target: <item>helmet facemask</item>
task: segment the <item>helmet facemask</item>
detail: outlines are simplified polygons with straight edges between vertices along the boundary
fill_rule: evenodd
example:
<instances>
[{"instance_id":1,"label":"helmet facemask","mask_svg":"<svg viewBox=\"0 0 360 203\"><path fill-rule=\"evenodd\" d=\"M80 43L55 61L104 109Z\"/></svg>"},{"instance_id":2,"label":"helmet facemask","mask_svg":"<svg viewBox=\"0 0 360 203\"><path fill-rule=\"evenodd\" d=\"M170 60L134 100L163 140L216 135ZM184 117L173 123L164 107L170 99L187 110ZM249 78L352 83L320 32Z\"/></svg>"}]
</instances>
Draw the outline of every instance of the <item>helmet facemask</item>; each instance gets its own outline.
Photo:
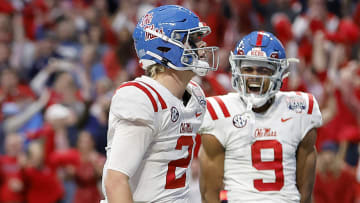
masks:
<instances>
[{"instance_id":1,"label":"helmet facemask","mask_svg":"<svg viewBox=\"0 0 360 203\"><path fill-rule=\"evenodd\" d=\"M207 47L205 42L202 39L212 32L208 26L202 26L200 27L191 29L184 32L184 30L176 30L171 34L177 36L181 33L184 33L184 37L182 43L184 46L184 50L183 54L181 58L181 63L187 66L192 68L192 69L197 75L202 76L206 75L210 71L216 71L218 67L219 61L219 57L217 53L218 47L211 46Z\"/></svg>"},{"instance_id":2,"label":"helmet facemask","mask_svg":"<svg viewBox=\"0 0 360 203\"><path fill-rule=\"evenodd\" d=\"M206 43L201 40L211 32L210 27L206 26L201 26L195 28L184 30L175 30L171 33L171 37L169 38L165 35L154 31L150 29L146 29L146 33L147 32L158 37L183 49L183 52L180 61L186 67L178 67L173 64L165 59L158 55L148 51L146 54L150 55L157 59L161 61L166 61L166 65L171 68L177 70L191 70L200 76L204 76L210 71L216 71L218 67L219 61L219 57L217 53L218 47L212 46L202 46L201 43Z\"/></svg>"},{"instance_id":3,"label":"helmet facemask","mask_svg":"<svg viewBox=\"0 0 360 203\"><path fill-rule=\"evenodd\" d=\"M246 103L252 107L261 107L280 90L282 84L282 80L287 77L288 71L288 63L287 59L274 59L266 57L235 55L231 52L229 60L232 68L232 82L233 88L239 92L241 97ZM255 69L261 73L256 75L249 73L245 69Z\"/></svg>"}]
</instances>

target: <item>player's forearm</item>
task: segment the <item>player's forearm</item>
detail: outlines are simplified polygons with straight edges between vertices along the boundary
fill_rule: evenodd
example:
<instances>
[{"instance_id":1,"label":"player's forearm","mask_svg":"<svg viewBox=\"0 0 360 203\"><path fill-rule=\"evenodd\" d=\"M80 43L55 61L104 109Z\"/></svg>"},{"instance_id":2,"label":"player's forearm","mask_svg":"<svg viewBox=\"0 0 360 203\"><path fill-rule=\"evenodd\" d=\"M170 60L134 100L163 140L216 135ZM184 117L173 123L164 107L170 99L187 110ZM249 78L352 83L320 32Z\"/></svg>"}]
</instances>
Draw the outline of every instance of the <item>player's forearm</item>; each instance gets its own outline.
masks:
<instances>
[{"instance_id":1,"label":"player's forearm","mask_svg":"<svg viewBox=\"0 0 360 203\"><path fill-rule=\"evenodd\" d=\"M128 183L128 178L126 175L122 174L119 172L111 170L108 170L105 181L105 189L108 203L120 203L118 202L125 203L133 203L132 196L132 195L129 184Z\"/></svg>"},{"instance_id":2,"label":"player's forearm","mask_svg":"<svg viewBox=\"0 0 360 203\"><path fill-rule=\"evenodd\" d=\"M219 203L220 201L219 197L220 189L219 190L215 189L211 190L208 189L204 191L201 191L202 203Z\"/></svg>"},{"instance_id":3,"label":"player's forearm","mask_svg":"<svg viewBox=\"0 0 360 203\"><path fill-rule=\"evenodd\" d=\"M317 134L315 128L312 128L307 134L299 145L296 156L297 158L296 177L298 189L301 195L300 203L311 203L311 197L313 189L315 177L315 172L317 152L316 151L315 145Z\"/></svg>"},{"instance_id":4,"label":"player's forearm","mask_svg":"<svg viewBox=\"0 0 360 203\"><path fill-rule=\"evenodd\" d=\"M314 184L315 176L316 156L316 152L314 149L314 151L307 155L305 160L304 161L304 165L302 168L301 177L298 177L298 183L299 191L301 195L301 199L300 203L311 203L311 198Z\"/></svg>"},{"instance_id":5,"label":"player's forearm","mask_svg":"<svg viewBox=\"0 0 360 203\"><path fill-rule=\"evenodd\" d=\"M215 170L213 170L214 172L213 176L210 175L211 174L210 171L203 170L201 171L200 182L200 189L202 201L202 203L218 203L220 202L220 198L219 195L223 185L218 183L222 183L222 178L214 178L218 176L216 176ZM209 175L205 175L205 174L209 174Z\"/></svg>"},{"instance_id":6,"label":"player's forearm","mask_svg":"<svg viewBox=\"0 0 360 203\"><path fill-rule=\"evenodd\" d=\"M219 194L223 186L224 164L225 155L225 151L221 144L217 140L214 135L208 135L204 134L206 135L202 135L202 147L199 154L200 164L200 189L203 203L220 203Z\"/></svg>"},{"instance_id":7,"label":"player's forearm","mask_svg":"<svg viewBox=\"0 0 360 203\"><path fill-rule=\"evenodd\" d=\"M200 177L200 189L202 201L202 203L219 203L220 199L219 194L222 188L222 178L221 179L219 175L218 176L215 169L210 170L205 170L211 168L209 167L205 169L203 165ZM211 170L213 173L214 174L211 174Z\"/></svg>"}]
</instances>

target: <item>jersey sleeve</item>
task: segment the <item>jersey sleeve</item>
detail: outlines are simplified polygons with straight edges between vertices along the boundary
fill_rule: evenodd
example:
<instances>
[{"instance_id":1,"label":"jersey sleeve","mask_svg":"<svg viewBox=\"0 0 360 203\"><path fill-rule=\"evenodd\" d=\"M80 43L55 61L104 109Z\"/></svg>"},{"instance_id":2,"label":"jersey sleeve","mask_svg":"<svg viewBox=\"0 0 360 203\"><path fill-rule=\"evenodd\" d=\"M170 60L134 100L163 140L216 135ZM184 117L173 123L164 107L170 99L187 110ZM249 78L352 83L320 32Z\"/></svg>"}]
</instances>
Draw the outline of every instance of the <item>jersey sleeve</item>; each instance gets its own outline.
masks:
<instances>
[{"instance_id":1,"label":"jersey sleeve","mask_svg":"<svg viewBox=\"0 0 360 203\"><path fill-rule=\"evenodd\" d=\"M302 139L306 136L306 135L311 129L320 127L322 124L322 116L319 107L318 103L314 96L310 94L307 94L307 110L303 119L303 123L302 130L303 128Z\"/></svg>"},{"instance_id":2,"label":"jersey sleeve","mask_svg":"<svg viewBox=\"0 0 360 203\"><path fill-rule=\"evenodd\" d=\"M155 114L154 108L148 95L141 90L136 87L129 86L131 87L125 87L118 89L113 97L111 102L110 113L114 115L114 117L120 120L126 120L132 122L141 123L139 124L145 125L153 129L155 128L154 124Z\"/></svg>"},{"instance_id":3,"label":"jersey sleeve","mask_svg":"<svg viewBox=\"0 0 360 203\"><path fill-rule=\"evenodd\" d=\"M148 147L154 138L155 134L155 114L154 107L148 95L138 88L129 86L118 89L112 100L109 119L108 142L108 154L107 169L110 169L122 172L130 177L134 174L139 166Z\"/></svg>"},{"instance_id":4,"label":"jersey sleeve","mask_svg":"<svg viewBox=\"0 0 360 203\"><path fill-rule=\"evenodd\" d=\"M210 101L208 99L208 107L205 114L204 119L199 131L199 134L209 134L215 136L220 143L221 143L223 147L225 147L227 142L227 135L224 131L225 126L222 126L222 120L216 119L214 119L214 118L209 111L209 103Z\"/></svg>"}]
</instances>

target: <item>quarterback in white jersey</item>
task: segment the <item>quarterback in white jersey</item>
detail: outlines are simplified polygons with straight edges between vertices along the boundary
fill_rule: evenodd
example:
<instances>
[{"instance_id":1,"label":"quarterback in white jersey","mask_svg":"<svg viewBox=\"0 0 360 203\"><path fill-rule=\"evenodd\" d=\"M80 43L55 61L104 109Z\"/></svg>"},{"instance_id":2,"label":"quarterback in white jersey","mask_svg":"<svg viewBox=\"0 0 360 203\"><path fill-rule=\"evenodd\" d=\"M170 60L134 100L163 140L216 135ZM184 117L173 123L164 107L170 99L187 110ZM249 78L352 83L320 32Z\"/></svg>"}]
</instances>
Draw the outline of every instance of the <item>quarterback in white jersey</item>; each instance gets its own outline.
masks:
<instances>
[{"instance_id":1,"label":"quarterback in white jersey","mask_svg":"<svg viewBox=\"0 0 360 203\"><path fill-rule=\"evenodd\" d=\"M190 79L197 74L202 76L211 70L216 70L217 64L214 54L217 47L206 47L206 43L202 41L203 37L210 33L210 28L202 25L196 15L189 10L179 6L168 5L156 8L148 12L140 21L135 29L133 36L137 53L147 76L143 76L121 85L116 91L112 99L109 116L109 122L107 152L107 159L103 172L103 190L105 197L104 203L128 203L132 202L183 203L189 202L189 185L190 167L193 156L196 134L203 120L206 109L206 100L201 87ZM212 60L213 64L208 63Z\"/></svg>"},{"instance_id":2,"label":"quarterback in white jersey","mask_svg":"<svg viewBox=\"0 0 360 203\"><path fill-rule=\"evenodd\" d=\"M322 119L318 104L314 97L310 93L294 92L279 92L282 80L286 75L288 66L292 59L286 59L284 49L275 36L266 32L252 32L239 42L230 57L232 68L234 89L239 89L238 93L230 93L226 95L207 98L207 112L200 130L202 135L202 148L200 153L201 167L201 177L200 181L203 203L219 202L219 192L223 189L227 191L227 199L229 203L239 202L254 203L286 203L311 202L311 195L314 181L316 154L315 146L316 136L316 128L321 125Z\"/></svg>"}]
</instances>

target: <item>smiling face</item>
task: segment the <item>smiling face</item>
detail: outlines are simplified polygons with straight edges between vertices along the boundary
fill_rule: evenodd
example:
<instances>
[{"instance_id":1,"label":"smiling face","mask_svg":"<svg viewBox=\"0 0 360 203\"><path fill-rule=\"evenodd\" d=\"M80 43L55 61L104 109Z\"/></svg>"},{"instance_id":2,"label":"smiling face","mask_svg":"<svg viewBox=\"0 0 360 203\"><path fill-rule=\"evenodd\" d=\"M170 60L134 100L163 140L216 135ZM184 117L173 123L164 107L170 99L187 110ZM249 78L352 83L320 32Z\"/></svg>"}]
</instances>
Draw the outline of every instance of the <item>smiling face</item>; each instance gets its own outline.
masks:
<instances>
[{"instance_id":1,"label":"smiling face","mask_svg":"<svg viewBox=\"0 0 360 203\"><path fill-rule=\"evenodd\" d=\"M274 74L274 70L267 67L254 67L250 66L248 67L244 67L240 68L240 72L244 75L244 79L246 88L245 89L247 94L255 94L259 95L264 94L267 92L270 85L270 77Z\"/></svg>"},{"instance_id":2,"label":"smiling face","mask_svg":"<svg viewBox=\"0 0 360 203\"><path fill-rule=\"evenodd\" d=\"M267 103L271 103L276 93L280 91L283 79L287 77L288 73L289 61L286 57L286 53L284 48L280 41L272 33L261 31L254 31L244 37L237 44L234 50L230 54L229 60L232 71L232 87L239 92L241 98L246 104L248 109L255 107L257 108L261 107ZM297 61L295 58L290 61Z\"/></svg>"}]
</instances>

